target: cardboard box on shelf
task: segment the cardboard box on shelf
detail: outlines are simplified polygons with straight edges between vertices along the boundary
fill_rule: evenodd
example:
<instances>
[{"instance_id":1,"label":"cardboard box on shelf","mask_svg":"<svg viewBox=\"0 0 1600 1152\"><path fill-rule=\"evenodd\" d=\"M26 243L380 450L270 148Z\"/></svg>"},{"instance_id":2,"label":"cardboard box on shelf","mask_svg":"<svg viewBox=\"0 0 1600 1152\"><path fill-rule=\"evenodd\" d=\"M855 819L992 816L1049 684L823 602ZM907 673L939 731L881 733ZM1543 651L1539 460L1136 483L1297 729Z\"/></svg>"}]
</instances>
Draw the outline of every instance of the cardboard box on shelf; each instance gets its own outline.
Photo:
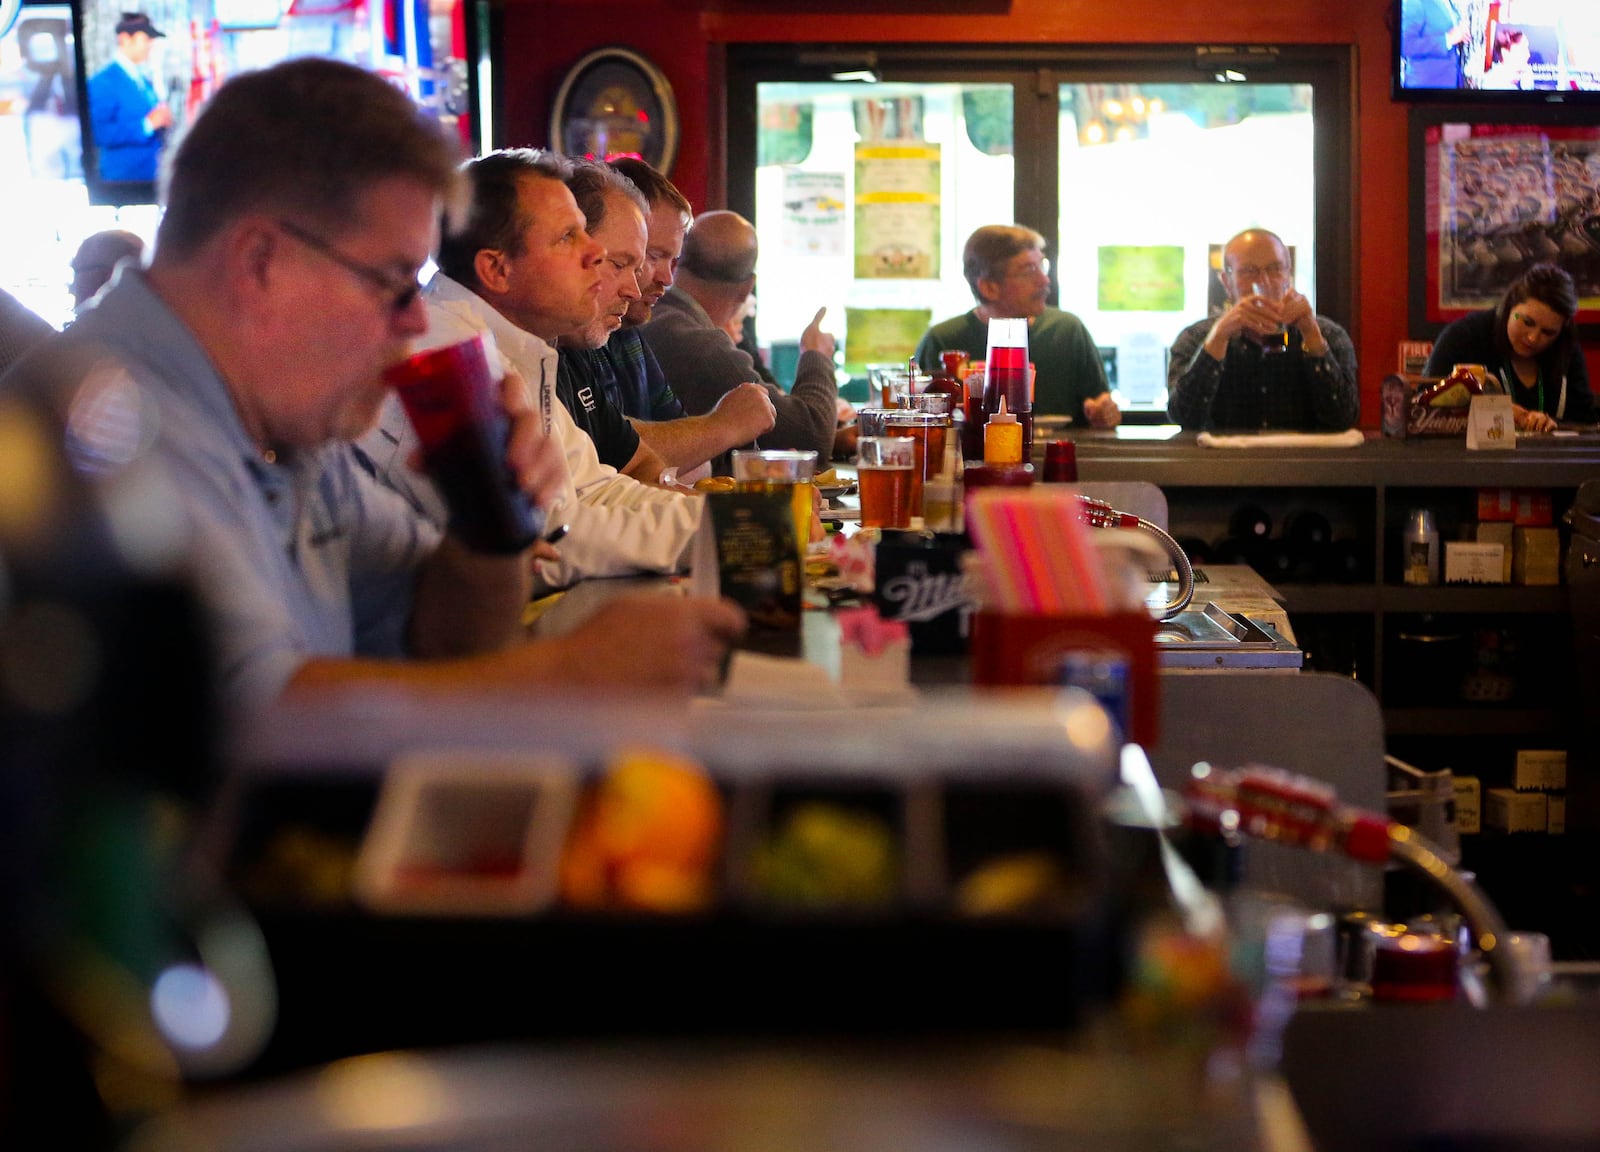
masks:
<instances>
[{"instance_id":1,"label":"cardboard box on shelf","mask_svg":"<svg viewBox=\"0 0 1600 1152\"><path fill-rule=\"evenodd\" d=\"M1486 794L1482 820L1486 828L1508 833L1529 832L1545 832L1547 825L1547 796L1541 792L1521 792L1506 788L1490 788Z\"/></svg>"},{"instance_id":2,"label":"cardboard box on shelf","mask_svg":"<svg viewBox=\"0 0 1600 1152\"><path fill-rule=\"evenodd\" d=\"M1518 526L1551 526L1554 522L1553 503L1551 493L1547 490L1516 490L1513 502L1513 521Z\"/></svg>"},{"instance_id":3,"label":"cardboard box on shelf","mask_svg":"<svg viewBox=\"0 0 1600 1152\"><path fill-rule=\"evenodd\" d=\"M1507 522L1527 526L1548 526L1554 523L1553 502L1549 491L1540 489L1479 488L1477 504L1477 520L1481 522Z\"/></svg>"},{"instance_id":4,"label":"cardboard box on shelf","mask_svg":"<svg viewBox=\"0 0 1600 1152\"><path fill-rule=\"evenodd\" d=\"M1457 833L1464 835L1475 834L1481 832L1481 786L1478 777L1454 776L1453 781Z\"/></svg>"},{"instance_id":5,"label":"cardboard box on shelf","mask_svg":"<svg viewBox=\"0 0 1600 1152\"><path fill-rule=\"evenodd\" d=\"M1514 530L1513 581L1517 585L1538 586L1559 585L1561 578L1559 530L1553 527L1533 527L1517 525Z\"/></svg>"},{"instance_id":6,"label":"cardboard box on shelf","mask_svg":"<svg viewBox=\"0 0 1600 1152\"><path fill-rule=\"evenodd\" d=\"M1566 831L1565 823L1566 811L1566 797L1564 793L1550 794L1546 799L1547 815L1547 834L1552 835L1564 835Z\"/></svg>"},{"instance_id":7,"label":"cardboard box on shelf","mask_svg":"<svg viewBox=\"0 0 1600 1152\"><path fill-rule=\"evenodd\" d=\"M1514 525L1508 521L1478 522L1475 533L1477 542L1485 544L1499 544L1502 548L1502 573L1500 582L1508 584L1512 582L1514 549Z\"/></svg>"},{"instance_id":8,"label":"cardboard box on shelf","mask_svg":"<svg viewBox=\"0 0 1600 1152\"><path fill-rule=\"evenodd\" d=\"M1503 583L1502 576L1505 558L1503 545L1495 543L1485 543L1450 541L1445 543L1445 560L1444 583L1488 584Z\"/></svg>"},{"instance_id":9,"label":"cardboard box on shelf","mask_svg":"<svg viewBox=\"0 0 1600 1152\"><path fill-rule=\"evenodd\" d=\"M1567 751L1558 749L1518 749L1513 782L1517 791L1561 791L1567 787Z\"/></svg>"},{"instance_id":10,"label":"cardboard box on shelf","mask_svg":"<svg viewBox=\"0 0 1600 1152\"><path fill-rule=\"evenodd\" d=\"M1479 488L1477 495L1477 519L1481 522L1512 522L1514 518L1514 510L1513 506L1514 492L1511 488Z\"/></svg>"}]
</instances>

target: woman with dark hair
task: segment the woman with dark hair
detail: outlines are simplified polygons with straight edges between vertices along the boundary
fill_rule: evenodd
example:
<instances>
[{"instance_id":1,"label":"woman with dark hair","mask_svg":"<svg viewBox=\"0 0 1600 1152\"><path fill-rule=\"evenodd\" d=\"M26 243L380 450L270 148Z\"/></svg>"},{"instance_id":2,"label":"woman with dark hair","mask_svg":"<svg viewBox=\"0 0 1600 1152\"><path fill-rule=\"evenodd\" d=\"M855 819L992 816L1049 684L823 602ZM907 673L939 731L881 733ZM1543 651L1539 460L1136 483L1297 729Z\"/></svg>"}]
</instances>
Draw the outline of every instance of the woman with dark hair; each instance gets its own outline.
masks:
<instances>
[{"instance_id":1,"label":"woman with dark hair","mask_svg":"<svg viewBox=\"0 0 1600 1152\"><path fill-rule=\"evenodd\" d=\"M1570 274L1552 264L1533 265L1508 288L1498 306L1454 321L1440 333L1423 373L1428 376L1445 376L1458 363L1483 364L1490 376L1498 378L1513 401L1517 429L1537 433L1553 431L1558 422L1591 423L1596 420L1595 404L1575 326L1579 295Z\"/></svg>"}]
</instances>

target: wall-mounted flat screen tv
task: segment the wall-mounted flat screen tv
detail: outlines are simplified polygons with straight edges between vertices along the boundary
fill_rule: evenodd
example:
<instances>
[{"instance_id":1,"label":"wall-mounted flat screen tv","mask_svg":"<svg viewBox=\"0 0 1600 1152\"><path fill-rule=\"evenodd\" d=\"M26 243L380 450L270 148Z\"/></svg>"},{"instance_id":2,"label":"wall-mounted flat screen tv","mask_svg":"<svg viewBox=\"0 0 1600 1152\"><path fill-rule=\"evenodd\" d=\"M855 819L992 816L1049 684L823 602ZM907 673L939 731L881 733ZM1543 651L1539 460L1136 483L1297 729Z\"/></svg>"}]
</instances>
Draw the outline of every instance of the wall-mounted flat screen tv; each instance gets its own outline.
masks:
<instances>
[{"instance_id":1,"label":"wall-mounted flat screen tv","mask_svg":"<svg viewBox=\"0 0 1600 1152\"><path fill-rule=\"evenodd\" d=\"M24 182L70 181L81 176L81 148L71 9L67 3L29 3L13 7L0 0L0 171L5 173L7 184L0 196L0 206L15 212L32 212L35 206L25 201Z\"/></svg>"},{"instance_id":2,"label":"wall-mounted flat screen tv","mask_svg":"<svg viewBox=\"0 0 1600 1152\"><path fill-rule=\"evenodd\" d=\"M1393 92L1397 99L1447 103L1530 104L1567 102L1600 104L1600 0L1393 0Z\"/></svg>"},{"instance_id":3,"label":"wall-mounted flat screen tv","mask_svg":"<svg viewBox=\"0 0 1600 1152\"><path fill-rule=\"evenodd\" d=\"M389 78L457 131L469 152L480 145L476 60L478 38L473 0L193 0L77 0L74 15L84 172L91 202L106 204L154 203L160 159L169 143L228 77L294 57L319 56L343 59Z\"/></svg>"}]
</instances>

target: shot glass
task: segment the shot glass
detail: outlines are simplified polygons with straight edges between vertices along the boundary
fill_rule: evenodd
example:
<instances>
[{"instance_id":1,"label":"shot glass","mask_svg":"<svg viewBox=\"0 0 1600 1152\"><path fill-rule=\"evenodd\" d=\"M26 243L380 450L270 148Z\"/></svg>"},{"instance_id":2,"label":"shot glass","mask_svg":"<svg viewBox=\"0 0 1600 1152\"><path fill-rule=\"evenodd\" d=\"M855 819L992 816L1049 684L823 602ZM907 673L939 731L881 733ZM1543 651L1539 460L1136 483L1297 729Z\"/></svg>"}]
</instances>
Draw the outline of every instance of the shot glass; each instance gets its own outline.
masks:
<instances>
[{"instance_id":1,"label":"shot glass","mask_svg":"<svg viewBox=\"0 0 1600 1152\"><path fill-rule=\"evenodd\" d=\"M860 522L864 527L909 528L911 521L911 495L915 461L915 442L911 437L891 436L863 436L858 439L857 473L860 505Z\"/></svg>"},{"instance_id":2,"label":"shot glass","mask_svg":"<svg viewBox=\"0 0 1600 1152\"><path fill-rule=\"evenodd\" d=\"M795 538L802 570L810 541L810 529L815 509L814 482L817 452L812 450L736 450L732 454L732 472L738 491L757 492L783 492L789 500L794 524Z\"/></svg>"},{"instance_id":3,"label":"shot glass","mask_svg":"<svg viewBox=\"0 0 1600 1152\"><path fill-rule=\"evenodd\" d=\"M481 333L466 341L420 351L386 369L384 380L396 390L420 442L425 471L438 486L450 516L449 530L471 550L507 554L523 551L543 533L545 516L516 482L505 460L510 424L496 393L497 376L490 369L491 338Z\"/></svg>"}]
</instances>

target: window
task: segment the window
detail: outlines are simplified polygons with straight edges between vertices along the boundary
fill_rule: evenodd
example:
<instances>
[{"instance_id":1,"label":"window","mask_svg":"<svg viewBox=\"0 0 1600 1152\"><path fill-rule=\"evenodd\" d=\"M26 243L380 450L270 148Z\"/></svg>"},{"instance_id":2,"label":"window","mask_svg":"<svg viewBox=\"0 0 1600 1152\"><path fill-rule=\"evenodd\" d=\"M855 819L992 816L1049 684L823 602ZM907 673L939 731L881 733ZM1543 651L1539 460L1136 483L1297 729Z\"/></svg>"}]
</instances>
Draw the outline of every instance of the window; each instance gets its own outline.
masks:
<instances>
[{"instance_id":1,"label":"window","mask_svg":"<svg viewBox=\"0 0 1600 1152\"><path fill-rule=\"evenodd\" d=\"M1294 253L1295 283L1323 313L1353 328L1352 54L1345 46L1219 49L1151 46L1042 50L1038 47L852 46L848 52L814 52L792 45L730 45L729 51L727 204L754 220L762 239L756 332L761 343L781 352L823 303L853 378L869 360L907 355L926 323L958 314L974 304L959 267L965 237L980 224L1019 221L1046 235L1052 266L1052 302L1082 317L1099 346L1129 420L1164 418L1166 350L1185 324L1205 317L1221 293L1212 272L1215 249L1241 228L1263 225L1281 234ZM847 82L831 79L844 71L864 78Z\"/></svg>"},{"instance_id":2,"label":"window","mask_svg":"<svg viewBox=\"0 0 1600 1152\"><path fill-rule=\"evenodd\" d=\"M1166 352L1183 328L1225 305L1219 278L1221 246L1239 230L1256 225L1277 232L1291 251L1296 287L1315 299L1315 128L1310 84L1212 83L1178 84L1060 84L1058 260L1062 306L1079 315L1095 338L1122 406L1130 411L1166 411Z\"/></svg>"}]
</instances>

